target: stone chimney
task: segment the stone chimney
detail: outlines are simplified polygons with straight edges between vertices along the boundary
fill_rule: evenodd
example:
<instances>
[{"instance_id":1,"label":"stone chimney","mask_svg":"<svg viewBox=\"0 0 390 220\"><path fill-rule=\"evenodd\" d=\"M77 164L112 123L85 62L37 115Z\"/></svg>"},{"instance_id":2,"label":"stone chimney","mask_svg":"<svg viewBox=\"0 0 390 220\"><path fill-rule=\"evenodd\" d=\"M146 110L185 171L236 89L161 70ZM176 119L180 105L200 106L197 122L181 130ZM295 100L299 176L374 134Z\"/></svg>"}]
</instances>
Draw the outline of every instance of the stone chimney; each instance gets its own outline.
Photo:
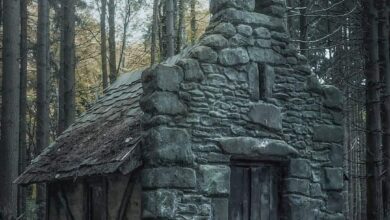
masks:
<instances>
[{"instance_id":1,"label":"stone chimney","mask_svg":"<svg viewBox=\"0 0 390 220\"><path fill-rule=\"evenodd\" d=\"M251 201L252 210L258 210L260 204L265 219L306 220L312 219L343 220L343 143L342 100L340 91L336 87L320 85L307 62L306 58L299 54L290 43L285 24L285 5L283 0L210 0L211 21L205 33L196 45L163 63L154 66L143 72L142 79L144 94L140 102L143 111L142 128L145 136L142 148L144 167L141 174L143 191L143 219L167 219L171 220L188 219L223 220L238 219L237 206L245 193L236 192L242 185L238 180L255 181L237 176L238 162L248 168L256 170L260 167L268 167L261 176L278 181L277 189L273 191L272 200L268 186L260 187L259 183L252 182L255 196L261 194L267 198L261 202ZM254 217L260 213L253 212Z\"/></svg>"},{"instance_id":2,"label":"stone chimney","mask_svg":"<svg viewBox=\"0 0 390 220\"><path fill-rule=\"evenodd\" d=\"M210 11L213 15L212 21L228 21L234 24L246 24L256 26L263 26L271 28L273 30L284 31L286 26L284 20L286 10L285 1L283 0L210 0Z\"/></svg>"}]
</instances>

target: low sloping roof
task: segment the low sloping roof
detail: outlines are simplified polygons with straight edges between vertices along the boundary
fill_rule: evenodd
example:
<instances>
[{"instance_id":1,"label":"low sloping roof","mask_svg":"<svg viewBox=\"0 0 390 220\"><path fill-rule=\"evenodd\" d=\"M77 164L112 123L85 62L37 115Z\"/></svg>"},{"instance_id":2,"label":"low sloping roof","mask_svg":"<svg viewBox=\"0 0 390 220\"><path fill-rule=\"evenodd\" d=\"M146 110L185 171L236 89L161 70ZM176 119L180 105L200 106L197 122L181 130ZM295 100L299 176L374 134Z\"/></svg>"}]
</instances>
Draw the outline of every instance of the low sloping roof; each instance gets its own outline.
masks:
<instances>
[{"instance_id":1,"label":"low sloping roof","mask_svg":"<svg viewBox=\"0 0 390 220\"><path fill-rule=\"evenodd\" d=\"M141 138L140 117L143 115L139 105L139 100L142 93L141 75L142 71L135 72L122 75L116 82L107 89L105 94L85 113L52 144L44 150L42 154L38 156L20 177L15 182L21 184L25 184L37 182L45 182L68 178L114 173L119 171L125 174L129 173L136 168L141 165L139 145Z\"/></svg>"}]
</instances>

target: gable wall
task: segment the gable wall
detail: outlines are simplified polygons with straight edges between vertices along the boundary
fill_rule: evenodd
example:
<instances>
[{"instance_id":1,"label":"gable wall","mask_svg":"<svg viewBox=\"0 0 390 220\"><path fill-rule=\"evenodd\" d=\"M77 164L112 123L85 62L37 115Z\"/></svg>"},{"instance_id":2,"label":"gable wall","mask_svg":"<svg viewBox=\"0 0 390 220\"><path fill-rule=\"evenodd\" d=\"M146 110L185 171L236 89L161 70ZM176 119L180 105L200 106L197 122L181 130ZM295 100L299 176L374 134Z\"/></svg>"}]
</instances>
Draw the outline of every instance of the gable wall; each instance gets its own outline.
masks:
<instances>
[{"instance_id":1,"label":"gable wall","mask_svg":"<svg viewBox=\"0 0 390 220\"><path fill-rule=\"evenodd\" d=\"M106 209L100 217L103 219L113 220L120 219L119 216L121 205L125 207L123 220L133 220L140 219L141 213L141 187L138 180L134 177L118 175L111 175L107 177L93 177L82 179L75 181L63 181L56 183L51 183L49 187L49 215L48 219L63 220L72 219L79 220L86 219L86 213L88 212L87 201L87 186L88 182L95 184L102 184L102 190L98 193L105 193L105 195L100 194L99 200L107 200L105 201L101 201L101 207L96 208ZM130 189L131 195L129 200L124 199L129 195L126 192ZM105 214L107 218L104 217Z\"/></svg>"},{"instance_id":2,"label":"gable wall","mask_svg":"<svg viewBox=\"0 0 390 220\"><path fill-rule=\"evenodd\" d=\"M210 4L213 15L210 25L199 44L194 46L188 55L183 56L175 65L158 64L143 73L143 85L145 93L141 101L141 106L144 111L143 125L145 132L143 157L146 166L142 174L143 200L143 218L148 219L227 219L230 188L230 160L234 157L253 159L270 159L275 156L287 158L289 162L284 167L283 190L282 195L283 218L291 220L306 219L344 219L342 212L343 175L342 164L342 147L343 137L341 99L340 92L334 87L320 85L308 66L305 58L297 53L291 46L285 31L284 12L284 2L280 0L255 1L229 0L212 0ZM262 145L266 146L266 150L258 148Z\"/></svg>"}]
</instances>

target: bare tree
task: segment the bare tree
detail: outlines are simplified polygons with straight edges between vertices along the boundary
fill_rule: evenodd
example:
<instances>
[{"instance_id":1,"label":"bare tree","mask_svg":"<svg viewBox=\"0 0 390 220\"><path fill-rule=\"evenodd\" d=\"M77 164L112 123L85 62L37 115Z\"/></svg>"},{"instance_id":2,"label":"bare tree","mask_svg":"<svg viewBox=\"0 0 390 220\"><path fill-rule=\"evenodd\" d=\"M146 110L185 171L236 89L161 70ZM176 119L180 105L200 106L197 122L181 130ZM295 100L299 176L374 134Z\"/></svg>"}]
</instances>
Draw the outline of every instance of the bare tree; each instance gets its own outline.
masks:
<instances>
[{"instance_id":1,"label":"bare tree","mask_svg":"<svg viewBox=\"0 0 390 220\"><path fill-rule=\"evenodd\" d=\"M100 19L101 41L101 61L103 88L104 89L108 87L108 81L107 62L107 48L106 29L106 16L107 4L107 0L101 0L101 15Z\"/></svg>"},{"instance_id":2,"label":"bare tree","mask_svg":"<svg viewBox=\"0 0 390 220\"><path fill-rule=\"evenodd\" d=\"M109 57L110 75L109 77L111 82L112 83L116 80L117 76L116 61L116 52L115 27L115 0L109 0L108 4L109 16L109 21L108 19L109 27Z\"/></svg>"},{"instance_id":3,"label":"bare tree","mask_svg":"<svg viewBox=\"0 0 390 220\"><path fill-rule=\"evenodd\" d=\"M364 47L366 55L366 61L365 68L367 97L366 104L366 111L367 117L366 121L367 131L367 180L367 219L379 220L383 220L383 210L382 187L381 175L382 175L380 163L381 159L381 143L382 145L381 133L382 129L381 124L380 82L379 66L378 37L378 22L377 24L378 13L375 7L374 0L363 0L363 19L364 41Z\"/></svg>"},{"instance_id":4,"label":"bare tree","mask_svg":"<svg viewBox=\"0 0 390 220\"><path fill-rule=\"evenodd\" d=\"M18 208L18 187L12 182L17 178L19 171L19 147L20 93L20 17L20 0L3 1L4 10L3 25L4 36L3 37L3 69L2 92L2 101L1 124L2 127L1 132L0 155L0 184L0 214L5 219L16 219Z\"/></svg>"}]
</instances>

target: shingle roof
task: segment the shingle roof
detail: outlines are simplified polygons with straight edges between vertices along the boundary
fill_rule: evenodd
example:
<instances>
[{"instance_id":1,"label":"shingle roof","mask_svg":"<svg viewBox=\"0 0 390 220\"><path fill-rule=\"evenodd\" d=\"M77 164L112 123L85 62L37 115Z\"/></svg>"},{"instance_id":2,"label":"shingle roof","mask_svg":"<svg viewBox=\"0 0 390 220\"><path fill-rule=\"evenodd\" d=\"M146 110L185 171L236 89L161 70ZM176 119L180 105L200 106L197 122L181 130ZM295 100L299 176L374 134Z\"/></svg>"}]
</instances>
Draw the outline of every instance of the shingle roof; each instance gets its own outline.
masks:
<instances>
[{"instance_id":1,"label":"shingle roof","mask_svg":"<svg viewBox=\"0 0 390 220\"><path fill-rule=\"evenodd\" d=\"M141 138L140 117L143 115L139 105L139 100L142 93L141 75L142 71L135 72L122 75L114 84L107 89L105 94L85 113L77 119L75 123L64 132L55 142L45 149L43 153L35 159L32 163L26 170L15 182L19 184L26 184L36 182L42 182L53 181L66 178L74 178L85 176L114 173L119 171L125 174L130 172L141 165L139 149L139 145Z\"/></svg>"}]
</instances>

